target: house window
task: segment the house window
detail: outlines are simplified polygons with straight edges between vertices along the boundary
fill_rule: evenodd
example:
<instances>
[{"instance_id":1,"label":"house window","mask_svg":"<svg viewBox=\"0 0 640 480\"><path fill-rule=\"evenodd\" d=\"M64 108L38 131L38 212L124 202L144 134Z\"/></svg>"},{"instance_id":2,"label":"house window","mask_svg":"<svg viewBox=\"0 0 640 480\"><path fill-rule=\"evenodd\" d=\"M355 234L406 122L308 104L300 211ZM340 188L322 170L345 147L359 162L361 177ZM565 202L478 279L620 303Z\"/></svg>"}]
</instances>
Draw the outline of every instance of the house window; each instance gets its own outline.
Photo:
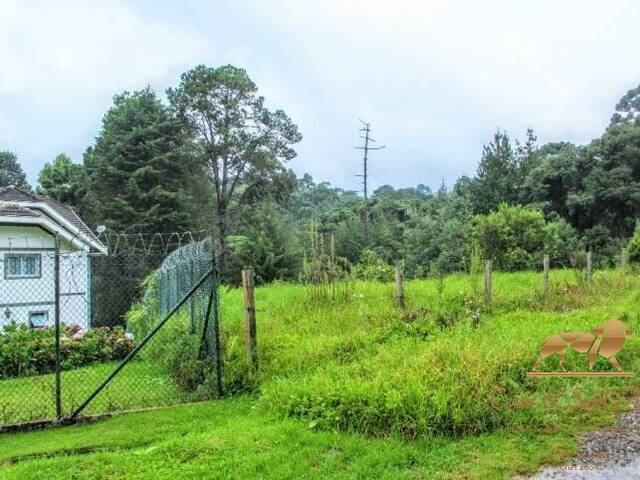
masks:
<instances>
[{"instance_id":1,"label":"house window","mask_svg":"<svg viewBox=\"0 0 640 480\"><path fill-rule=\"evenodd\" d=\"M32 328L43 328L46 324L48 315L46 311L40 311L36 312L29 312L29 326Z\"/></svg>"},{"instance_id":2,"label":"house window","mask_svg":"<svg viewBox=\"0 0 640 480\"><path fill-rule=\"evenodd\" d=\"M41 278L41 256L38 254L17 254L9 253L5 255L5 279Z\"/></svg>"}]
</instances>

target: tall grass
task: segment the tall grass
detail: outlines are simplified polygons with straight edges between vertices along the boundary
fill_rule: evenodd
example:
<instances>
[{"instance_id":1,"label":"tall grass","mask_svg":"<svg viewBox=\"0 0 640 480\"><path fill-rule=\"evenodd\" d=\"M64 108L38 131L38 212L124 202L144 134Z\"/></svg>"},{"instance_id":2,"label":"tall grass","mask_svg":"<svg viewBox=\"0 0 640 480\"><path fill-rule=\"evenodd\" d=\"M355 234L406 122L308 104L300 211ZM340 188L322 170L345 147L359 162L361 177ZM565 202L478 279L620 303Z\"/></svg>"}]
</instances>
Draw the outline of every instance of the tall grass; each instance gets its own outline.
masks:
<instances>
[{"instance_id":1,"label":"tall grass","mask_svg":"<svg viewBox=\"0 0 640 480\"><path fill-rule=\"evenodd\" d=\"M546 336L561 331L588 331L612 316L625 315L629 322L637 324L638 278L629 276L621 278L617 272L598 272L592 285L577 282L572 270L558 270L551 273L550 301L543 302L541 273L495 273L492 309L479 307L470 276L459 274L440 279L405 282L406 308L402 311L394 308L394 285L371 282L354 282L349 300L327 304L309 302L305 285L267 286L257 289L258 343L261 371L251 384L265 408L309 421L309 427L336 429L377 435L400 434L408 436L479 433L499 428L556 428L564 421L589 413L543 407L546 390L552 387L559 398L570 404L576 379L526 379L526 372L535 361L537 349ZM240 292L228 291L221 298L228 385L248 385L243 379L251 372L246 361ZM594 395L606 388L635 384L633 379L609 381L579 380L583 395ZM620 357L626 368L637 368L638 339L632 337ZM586 369L584 355L567 356L568 367ZM514 408L513 403L527 403L526 399L535 400L530 408ZM542 368L557 368L556 359L547 359ZM611 368L601 360L597 368Z\"/></svg>"}]
</instances>

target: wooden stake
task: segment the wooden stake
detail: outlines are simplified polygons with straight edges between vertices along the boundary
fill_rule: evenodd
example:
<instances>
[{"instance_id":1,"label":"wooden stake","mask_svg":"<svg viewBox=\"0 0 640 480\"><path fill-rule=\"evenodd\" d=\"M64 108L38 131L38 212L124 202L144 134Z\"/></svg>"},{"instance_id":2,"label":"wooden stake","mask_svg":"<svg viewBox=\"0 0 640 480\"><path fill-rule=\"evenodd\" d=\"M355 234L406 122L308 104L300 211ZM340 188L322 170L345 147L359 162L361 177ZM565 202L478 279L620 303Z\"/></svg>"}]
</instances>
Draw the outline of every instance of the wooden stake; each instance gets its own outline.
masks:
<instances>
[{"instance_id":1,"label":"wooden stake","mask_svg":"<svg viewBox=\"0 0 640 480\"><path fill-rule=\"evenodd\" d=\"M257 341L256 337L257 333L255 308L254 285L253 270L242 270L242 280L243 284L246 319L247 345L247 352L250 363L256 371L258 368Z\"/></svg>"},{"instance_id":2,"label":"wooden stake","mask_svg":"<svg viewBox=\"0 0 640 480\"><path fill-rule=\"evenodd\" d=\"M586 257L587 266L586 264L587 272L587 282L591 284L592 278L593 257L592 250L587 251L587 259Z\"/></svg>"},{"instance_id":3,"label":"wooden stake","mask_svg":"<svg viewBox=\"0 0 640 480\"><path fill-rule=\"evenodd\" d=\"M395 268L395 278L396 300L396 306L399 308L404 308L403 282L403 275L402 260L397 260Z\"/></svg>"},{"instance_id":4,"label":"wooden stake","mask_svg":"<svg viewBox=\"0 0 640 480\"><path fill-rule=\"evenodd\" d=\"M545 303L548 297L549 287L549 255L544 255L543 258L543 275L544 291L544 295Z\"/></svg>"},{"instance_id":5,"label":"wooden stake","mask_svg":"<svg viewBox=\"0 0 640 480\"><path fill-rule=\"evenodd\" d=\"M485 262L484 279L484 288L485 286L484 297L485 305L490 307L492 300L492 260L488 260Z\"/></svg>"}]
</instances>

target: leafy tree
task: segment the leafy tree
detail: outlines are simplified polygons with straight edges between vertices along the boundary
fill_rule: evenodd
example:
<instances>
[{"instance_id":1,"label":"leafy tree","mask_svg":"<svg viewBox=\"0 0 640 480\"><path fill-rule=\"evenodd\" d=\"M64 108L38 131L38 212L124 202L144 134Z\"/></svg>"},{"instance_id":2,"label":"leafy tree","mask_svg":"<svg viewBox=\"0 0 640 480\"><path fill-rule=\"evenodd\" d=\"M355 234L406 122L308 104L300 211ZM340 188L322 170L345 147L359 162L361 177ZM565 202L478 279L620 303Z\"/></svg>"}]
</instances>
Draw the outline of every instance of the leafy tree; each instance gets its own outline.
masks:
<instances>
[{"instance_id":1,"label":"leafy tree","mask_svg":"<svg viewBox=\"0 0 640 480\"><path fill-rule=\"evenodd\" d=\"M214 68L201 65L181 75L180 86L167 92L172 107L195 138L197 146L197 156L209 177L215 190L215 206L219 263L223 268L227 250L226 240L232 228L228 212L237 196L239 187L250 179L254 182L256 178L270 179L273 173L279 170L282 162L293 158L296 154L291 145L299 141L301 137L296 126L282 110L270 111L264 105L264 98L257 94L257 87L244 70L230 65Z\"/></svg>"},{"instance_id":2,"label":"leafy tree","mask_svg":"<svg viewBox=\"0 0 640 480\"><path fill-rule=\"evenodd\" d=\"M343 190L339 188L331 187L328 182L315 183L310 175L304 174L302 178L298 179L297 187L291 198L289 210L296 224L300 241L306 253L311 255L311 237L308 230L311 223L317 226L318 233L327 236L333 235L335 245L340 257L345 258L353 264L359 259L363 246L363 232L361 218L361 211L362 199L356 192Z\"/></svg>"},{"instance_id":3,"label":"leafy tree","mask_svg":"<svg viewBox=\"0 0 640 480\"><path fill-rule=\"evenodd\" d=\"M628 91L619 101L615 108L615 112L612 117L610 123L610 127L620 123L640 123L640 84L637 87Z\"/></svg>"},{"instance_id":4,"label":"leafy tree","mask_svg":"<svg viewBox=\"0 0 640 480\"><path fill-rule=\"evenodd\" d=\"M359 261L354 267L352 272L355 278L366 280L388 282L393 280L394 276L394 268L389 263L382 259L373 251L369 250L364 250Z\"/></svg>"},{"instance_id":5,"label":"leafy tree","mask_svg":"<svg viewBox=\"0 0 640 480\"><path fill-rule=\"evenodd\" d=\"M623 123L609 128L601 137L590 144L586 151L585 161L588 171L584 172L580 191L576 192L577 198L570 199L572 204L582 206L582 215L592 221L588 224L579 226L585 229L597 225L602 225L608 229L615 238L627 238L632 234L636 218L640 217L640 124L629 124Z\"/></svg>"},{"instance_id":6,"label":"leafy tree","mask_svg":"<svg viewBox=\"0 0 640 480\"><path fill-rule=\"evenodd\" d=\"M430 274L441 274L464 270L466 253L466 242L470 233L472 218L471 206L468 198L458 193L455 189L450 192L442 188L437 194L428 200L428 214L417 216L417 220L407 227L405 234L406 250L406 267L408 275L423 276Z\"/></svg>"},{"instance_id":7,"label":"leafy tree","mask_svg":"<svg viewBox=\"0 0 640 480\"><path fill-rule=\"evenodd\" d=\"M83 178L84 170L82 165L73 163L71 159L65 154L60 154L50 163L46 163L40 172L38 178L39 185L36 189L37 193L42 195L46 195L62 203L74 206L78 206L84 193Z\"/></svg>"},{"instance_id":8,"label":"leafy tree","mask_svg":"<svg viewBox=\"0 0 640 480\"><path fill-rule=\"evenodd\" d=\"M196 169L179 121L173 117L150 88L139 91L115 96L113 105L106 114L94 147L87 150L84 161L87 177L87 192L84 199L89 214L89 220L95 224L103 223L109 228L118 232L166 232L185 231L194 228L196 220L192 186L197 180Z\"/></svg>"},{"instance_id":9,"label":"leafy tree","mask_svg":"<svg viewBox=\"0 0 640 480\"><path fill-rule=\"evenodd\" d=\"M584 250L584 245L577 232L568 222L561 218L547 223L544 228L544 251L541 253L549 255L551 265L566 267L570 266L570 257L572 253Z\"/></svg>"},{"instance_id":10,"label":"leafy tree","mask_svg":"<svg viewBox=\"0 0 640 480\"><path fill-rule=\"evenodd\" d=\"M259 208L251 207L242 208L244 221L237 235L229 236L229 259L225 265L224 276L229 283L237 284L240 280L242 268L253 268L257 284L278 280L292 280L296 278L300 270L302 262L301 250L285 212L273 202L265 202Z\"/></svg>"},{"instance_id":11,"label":"leafy tree","mask_svg":"<svg viewBox=\"0 0 640 480\"><path fill-rule=\"evenodd\" d=\"M493 260L497 269L514 270L530 268L541 261L544 244L545 221L542 212L518 205L510 206L504 203L499 206L498 210L489 214L476 216L475 225L474 239L478 244L485 258Z\"/></svg>"},{"instance_id":12,"label":"leafy tree","mask_svg":"<svg viewBox=\"0 0 640 480\"><path fill-rule=\"evenodd\" d=\"M7 151L0 151L0 187L3 187L13 185L20 189L28 192L31 191L31 186L27 183L26 175L18 161L17 157L13 152Z\"/></svg>"},{"instance_id":13,"label":"leafy tree","mask_svg":"<svg viewBox=\"0 0 640 480\"><path fill-rule=\"evenodd\" d=\"M567 202L569 195L577 189L581 180L579 158L580 150L572 144L549 144L542 148L539 153L540 159L539 163L529 171L524 181L523 199L525 204L534 204L542 208L548 219L556 214L568 219L572 217Z\"/></svg>"}]
</instances>

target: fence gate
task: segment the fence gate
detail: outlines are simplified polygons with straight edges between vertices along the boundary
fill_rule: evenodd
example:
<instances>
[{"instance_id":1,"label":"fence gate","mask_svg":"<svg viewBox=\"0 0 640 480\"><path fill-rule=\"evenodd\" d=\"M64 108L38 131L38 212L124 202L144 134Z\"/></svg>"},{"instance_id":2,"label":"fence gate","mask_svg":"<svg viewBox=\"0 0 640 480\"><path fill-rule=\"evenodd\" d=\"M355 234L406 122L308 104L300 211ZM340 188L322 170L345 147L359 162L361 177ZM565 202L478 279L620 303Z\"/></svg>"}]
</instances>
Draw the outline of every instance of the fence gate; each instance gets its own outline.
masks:
<instances>
[{"instance_id":1,"label":"fence gate","mask_svg":"<svg viewBox=\"0 0 640 480\"><path fill-rule=\"evenodd\" d=\"M218 275L209 239L195 242L193 236L151 237L118 235L106 238L109 254L71 250L56 239L52 248L14 251L4 257L4 271L15 272L24 268L33 274L32 278L14 281L10 274L2 277L1 288L13 288L10 305L3 305L0 329L0 430L27 423L71 420L77 417L123 411L145 409L213 398L222 395L218 316Z\"/></svg>"}]
</instances>

